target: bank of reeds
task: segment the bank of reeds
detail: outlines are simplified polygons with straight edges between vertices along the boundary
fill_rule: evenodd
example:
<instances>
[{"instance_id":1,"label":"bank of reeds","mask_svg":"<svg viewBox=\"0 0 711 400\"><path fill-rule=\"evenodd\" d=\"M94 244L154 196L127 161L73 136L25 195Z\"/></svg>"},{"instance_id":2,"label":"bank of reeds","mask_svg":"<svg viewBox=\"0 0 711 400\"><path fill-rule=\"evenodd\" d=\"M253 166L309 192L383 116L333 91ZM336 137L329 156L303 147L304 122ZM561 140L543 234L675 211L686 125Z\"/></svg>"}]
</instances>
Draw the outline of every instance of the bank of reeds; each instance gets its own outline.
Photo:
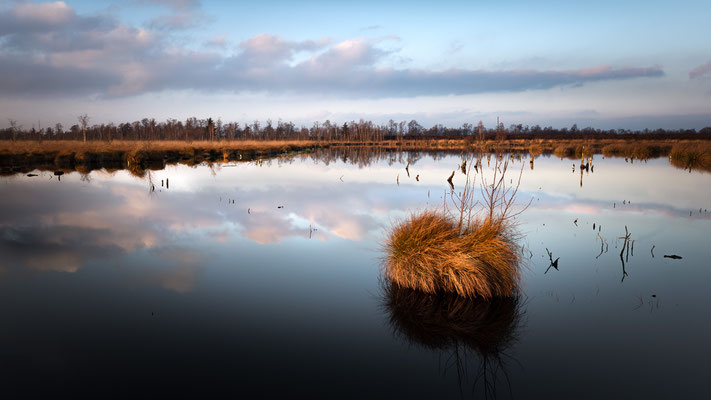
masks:
<instances>
[{"instance_id":1,"label":"bank of reeds","mask_svg":"<svg viewBox=\"0 0 711 400\"><path fill-rule=\"evenodd\" d=\"M293 141L279 141L201 142L163 141L149 142L121 141L103 142L47 141L42 143L28 141L0 142L0 172L6 173L28 172L35 169L44 170L62 170L66 172L74 170L85 173L95 169L105 168L109 170L126 169L137 175L142 176L145 169L163 169L166 164L182 162L190 165L202 162L216 162L245 160L311 151L315 146L319 146L319 142Z\"/></svg>"},{"instance_id":2,"label":"bank of reeds","mask_svg":"<svg viewBox=\"0 0 711 400\"><path fill-rule=\"evenodd\" d=\"M628 157L641 160L646 160L650 158L655 158L663 156L669 153L672 147L672 143L652 143L629 142L625 143L617 143L605 145L602 149L602 154L607 157Z\"/></svg>"},{"instance_id":3,"label":"bank of reeds","mask_svg":"<svg viewBox=\"0 0 711 400\"><path fill-rule=\"evenodd\" d=\"M97 168L116 169L126 168L129 158L156 166L161 162L195 164L203 162L216 162L251 159L306 152L321 148L367 148L391 151L464 151L472 153L483 153L505 152L517 154L529 153L534 157L540 154L553 154L558 157L574 160L599 154L609 157L629 157L635 159L645 159L669 156L673 147L677 148L679 155L671 157L673 165L688 169L682 161L684 152L703 154L692 158L703 160L698 166L690 169L708 170L703 161L711 152L711 143L707 140L647 140L643 138L636 140L610 139L516 139L475 141L471 138L459 139L424 139L412 139L369 141L317 141L313 140L265 141L164 141L91 141L87 142L64 140L31 141L27 140L17 141L0 140L0 175L50 169L90 171Z\"/></svg>"}]
</instances>

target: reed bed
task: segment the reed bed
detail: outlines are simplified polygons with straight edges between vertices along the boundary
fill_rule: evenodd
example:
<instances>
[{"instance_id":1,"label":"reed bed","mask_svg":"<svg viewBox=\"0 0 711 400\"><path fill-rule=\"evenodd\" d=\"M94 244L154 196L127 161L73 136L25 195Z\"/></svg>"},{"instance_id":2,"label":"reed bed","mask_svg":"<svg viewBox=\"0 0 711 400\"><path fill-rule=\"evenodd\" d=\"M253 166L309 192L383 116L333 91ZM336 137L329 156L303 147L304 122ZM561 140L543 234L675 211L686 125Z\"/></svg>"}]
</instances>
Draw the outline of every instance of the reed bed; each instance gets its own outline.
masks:
<instances>
[{"instance_id":1,"label":"reed bed","mask_svg":"<svg viewBox=\"0 0 711 400\"><path fill-rule=\"evenodd\" d=\"M605 145L602 149L602 154L607 157L627 157L644 160L663 156L669 153L672 147L672 143L650 143L628 142L626 143L618 143Z\"/></svg>"},{"instance_id":2,"label":"reed bed","mask_svg":"<svg viewBox=\"0 0 711 400\"><path fill-rule=\"evenodd\" d=\"M667 156L673 145L684 143L705 147L709 145L709 140L649 140L642 137L636 140L610 139L526 139L487 140L479 141L472 137L458 139L429 139L431 138L369 141L356 141L334 140L328 141L306 140L263 140L211 141L94 141L85 142L70 140L46 140L41 142L28 140L16 141L0 140L0 154L32 154L65 152L72 153L95 153L115 151L127 152L139 149L161 151L184 151L190 149L201 151L246 150L264 151L278 149L284 150L334 146L362 146L392 149L424 150L431 149L454 149L484 151L488 152L497 151L541 153L553 153L560 157L577 157L605 153L610 155L632 157L645 156L652 157Z\"/></svg>"},{"instance_id":3,"label":"reed bed","mask_svg":"<svg viewBox=\"0 0 711 400\"><path fill-rule=\"evenodd\" d=\"M455 218L438 211L428 210L414 214L394 227L385 244L386 256L384 271L387 278L399 286L413 289L432 294L440 292L453 293L463 297L490 299L494 297L511 297L517 292L521 278L519 248L515 240L513 229L505 219L500 217L475 218L461 227Z\"/></svg>"},{"instance_id":4,"label":"reed bed","mask_svg":"<svg viewBox=\"0 0 711 400\"><path fill-rule=\"evenodd\" d=\"M21 154L29 156L48 153L81 155L86 154L126 153L143 151L148 152L174 151L184 153L190 153L210 151L218 152L236 150L267 151L277 150L282 151L288 151L308 148L321 145L321 142L311 141L295 141L223 141L219 142L199 141L190 142L178 141L94 141L87 142L75 141L46 141L42 142L32 141L0 141L0 154Z\"/></svg>"},{"instance_id":5,"label":"reed bed","mask_svg":"<svg viewBox=\"0 0 711 400\"><path fill-rule=\"evenodd\" d=\"M356 147L392 151L464 151L468 152L530 154L534 157L540 154L554 154L559 157L574 160L599 154L609 157L627 157L646 160L650 158L671 156L672 165L689 170L709 171L708 158L711 154L711 142L707 140L687 140L559 139L517 139L475 141L471 137L463 139L420 139L369 141L259 140L219 141L98 141L46 140L42 142L26 140L16 141L0 140L0 176L35 170L90 171L98 168L140 170L143 164L149 164L152 169L163 163L182 163L193 165L205 162L217 162L247 160L308 152L328 148L351 148Z\"/></svg>"}]
</instances>

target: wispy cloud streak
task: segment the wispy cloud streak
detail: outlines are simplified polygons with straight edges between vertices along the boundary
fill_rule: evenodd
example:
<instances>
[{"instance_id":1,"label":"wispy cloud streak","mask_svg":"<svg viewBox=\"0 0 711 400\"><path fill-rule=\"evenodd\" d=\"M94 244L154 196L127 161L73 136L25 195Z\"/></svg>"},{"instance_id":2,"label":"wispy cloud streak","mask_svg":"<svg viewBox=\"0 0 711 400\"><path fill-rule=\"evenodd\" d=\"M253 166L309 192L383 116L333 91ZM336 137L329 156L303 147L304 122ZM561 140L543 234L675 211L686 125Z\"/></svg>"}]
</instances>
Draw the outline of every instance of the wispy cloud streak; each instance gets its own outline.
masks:
<instances>
[{"instance_id":1,"label":"wispy cloud streak","mask_svg":"<svg viewBox=\"0 0 711 400\"><path fill-rule=\"evenodd\" d=\"M706 74L711 71L711 60L708 61L708 62L693 69L689 72L689 78L692 79L700 78Z\"/></svg>"}]
</instances>

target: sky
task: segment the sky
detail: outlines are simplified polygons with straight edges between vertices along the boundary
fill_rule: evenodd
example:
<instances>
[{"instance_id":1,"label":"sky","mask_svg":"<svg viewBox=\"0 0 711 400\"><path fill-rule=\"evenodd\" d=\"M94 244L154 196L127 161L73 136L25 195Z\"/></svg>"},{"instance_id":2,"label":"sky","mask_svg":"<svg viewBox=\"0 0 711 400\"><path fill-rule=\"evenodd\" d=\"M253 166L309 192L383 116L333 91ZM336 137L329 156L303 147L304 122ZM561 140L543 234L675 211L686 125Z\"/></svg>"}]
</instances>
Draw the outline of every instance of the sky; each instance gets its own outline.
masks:
<instances>
[{"instance_id":1,"label":"sky","mask_svg":"<svg viewBox=\"0 0 711 400\"><path fill-rule=\"evenodd\" d=\"M78 115L89 114L92 123L124 122L150 118L220 118L224 121L285 120L308 126L317 121L345 122L362 118L379 123L415 119L426 127L441 123L453 127L480 121L493 127L498 116L503 123L562 127L574 124L606 129L700 128L711 125L711 39L711 2L707 1L456 1L419 2L362 0L358 2L308 1L105 0L52 2L0 0L0 127L8 126L10 118L27 128L38 125L76 124Z\"/></svg>"}]
</instances>

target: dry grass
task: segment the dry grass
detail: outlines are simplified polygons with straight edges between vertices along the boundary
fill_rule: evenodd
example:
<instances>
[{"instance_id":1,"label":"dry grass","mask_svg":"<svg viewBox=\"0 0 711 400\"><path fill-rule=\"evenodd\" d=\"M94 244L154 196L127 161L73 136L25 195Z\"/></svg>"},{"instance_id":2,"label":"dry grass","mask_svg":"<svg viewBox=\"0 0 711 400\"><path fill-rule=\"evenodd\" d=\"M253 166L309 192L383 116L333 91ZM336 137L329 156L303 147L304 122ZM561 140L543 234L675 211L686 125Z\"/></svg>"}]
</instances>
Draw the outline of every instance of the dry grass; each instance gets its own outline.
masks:
<instances>
[{"instance_id":1,"label":"dry grass","mask_svg":"<svg viewBox=\"0 0 711 400\"><path fill-rule=\"evenodd\" d=\"M685 143L681 143L673 146L669 155L670 163L676 167L686 169L690 171L694 170L711 172L711 144L707 143L700 144L700 143L691 144Z\"/></svg>"},{"instance_id":2,"label":"dry grass","mask_svg":"<svg viewBox=\"0 0 711 400\"><path fill-rule=\"evenodd\" d=\"M305 141L254 141L212 142L156 141L149 142L123 141L102 142L96 141L87 142L75 141L46 141L42 143L34 141L0 141L0 174L9 174L34 170L75 170L85 173L98 168L117 169L124 168L139 176L143 176L145 169L163 169L167 163L182 163L193 164L204 162L215 162L249 160L311 150L319 146L321 142Z\"/></svg>"},{"instance_id":3,"label":"dry grass","mask_svg":"<svg viewBox=\"0 0 711 400\"><path fill-rule=\"evenodd\" d=\"M431 150L435 149L492 151L529 152L534 155L542 153L552 153L560 157L578 158L595 154L641 158L650 157L667 156L672 146L678 143L698 144L700 146L708 146L710 142L703 140L649 140L641 138L637 140L609 139L510 139L501 141L493 140L477 141L473 136L461 139L411 139L372 141L323 141L301 140L275 141L191 141L92 141L88 142L47 140L42 142L34 141L18 141L0 140L0 153L13 154L31 154L64 152L73 153L91 153L117 151L127 152L141 149L152 151L185 151L191 149L199 151L224 151L243 150L266 151L277 149L300 149L312 147L341 146L364 146L390 149Z\"/></svg>"},{"instance_id":4,"label":"dry grass","mask_svg":"<svg viewBox=\"0 0 711 400\"><path fill-rule=\"evenodd\" d=\"M493 218L475 219L460 230L455 219L438 212L430 210L414 214L408 219L395 226L386 242L386 258L384 269L386 277L400 286L418 290L428 293L447 292L470 298L478 297L486 299L513 296L518 289L521 277L519 252L512 229L503 218Z\"/></svg>"},{"instance_id":5,"label":"dry grass","mask_svg":"<svg viewBox=\"0 0 711 400\"><path fill-rule=\"evenodd\" d=\"M302 148L316 146L321 142L307 141L223 141L219 142L199 141L190 142L180 141L92 141L88 142L76 141L45 141L41 143L36 141L0 141L0 152L6 152L14 154L48 153L57 152L92 153L113 152L111 151L129 152L142 150L151 151L176 151L195 150L199 151L214 150L264 150Z\"/></svg>"},{"instance_id":6,"label":"dry grass","mask_svg":"<svg viewBox=\"0 0 711 400\"><path fill-rule=\"evenodd\" d=\"M383 304L389 315L390 324L395 332L403 336L408 340L428 348L443 350L465 346L474 350L482 357L496 357L515 341L517 331L521 324L521 316L518 297L497 298L486 301L479 299L471 299L452 294L429 295L416 290L405 288L386 280L383 284L384 300Z\"/></svg>"},{"instance_id":7,"label":"dry grass","mask_svg":"<svg viewBox=\"0 0 711 400\"><path fill-rule=\"evenodd\" d=\"M538 156L538 155L542 154L544 150L542 145L538 144L531 144L529 147L529 152L532 157Z\"/></svg>"},{"instance_id":8,"label":"dry grass","mask_svg":"<svg viewBox=\"0 0 711 400\"><path fill-rule=\"evenodd\" d=\"M659 157L665 154L668 154L672 147L672 143L659 143L629 142L621 142L605 145L601 150L603 155L607 157L629 157L637 159L646 160L650 158Z\"/></svg>"}]
</instances>

